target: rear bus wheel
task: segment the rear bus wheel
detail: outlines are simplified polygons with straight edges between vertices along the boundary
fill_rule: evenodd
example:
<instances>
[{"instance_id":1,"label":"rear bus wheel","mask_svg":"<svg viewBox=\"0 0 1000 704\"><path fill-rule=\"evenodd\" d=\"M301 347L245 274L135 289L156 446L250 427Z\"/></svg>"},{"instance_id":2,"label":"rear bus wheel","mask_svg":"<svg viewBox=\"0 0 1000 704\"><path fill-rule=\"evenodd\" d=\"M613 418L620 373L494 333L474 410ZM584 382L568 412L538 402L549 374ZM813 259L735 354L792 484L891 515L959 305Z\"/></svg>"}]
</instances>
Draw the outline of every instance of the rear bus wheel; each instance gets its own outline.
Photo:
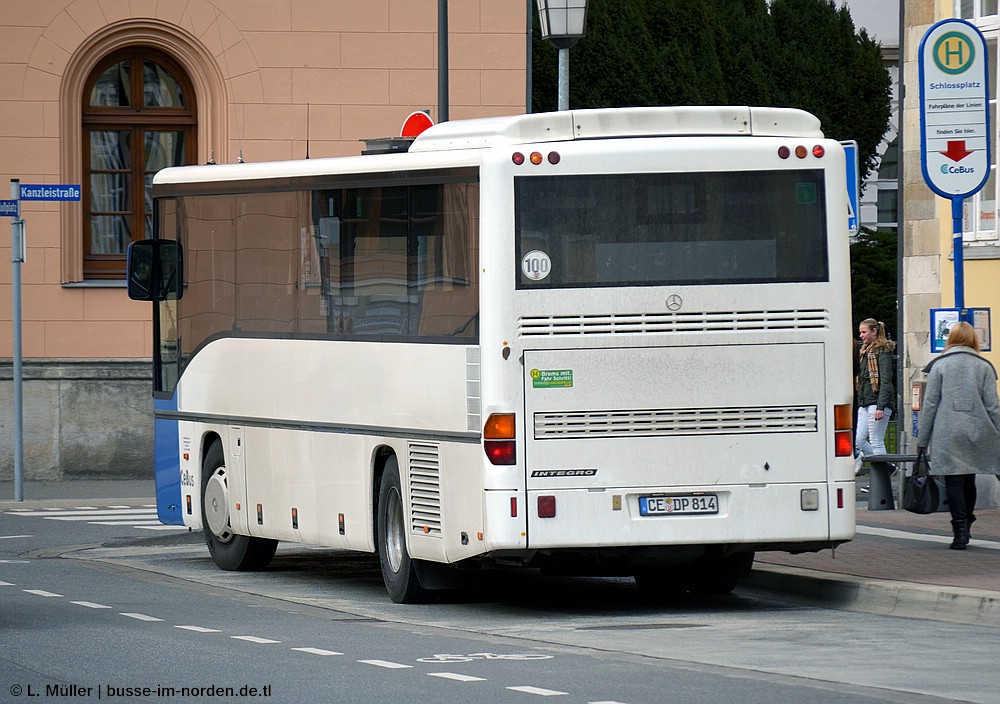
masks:
<instances>
[{"instance_id":1,"label":"rear bus wheel","mask_svg":"<svg viewBox=\"0 0 1000 704\"><path fill-rule=\"evenodd\" d=\"M377 541L382 575L389 596L395 603L417 603L426 599L427 594L417 575L414 561L409 557L406 546L404 507L401 492L397 458L393 456L387 460L380 484L377 511Z\"/></svg>"},{"instance_id":2,"label":"rear bus wheel","mask_svg":"<svg viewBox=\"0 0 1000 704\"><path fill-rule=\"evenodd\" d=\"M221 569L232 571L252 571L266 568L275 554L278 541L239 535L234 532L231 525L229 510L230 502L227 471L221 442L214 442L205 455L202 470L202 517L207 546L214 561Z\"/></svg>"}]
</instances>

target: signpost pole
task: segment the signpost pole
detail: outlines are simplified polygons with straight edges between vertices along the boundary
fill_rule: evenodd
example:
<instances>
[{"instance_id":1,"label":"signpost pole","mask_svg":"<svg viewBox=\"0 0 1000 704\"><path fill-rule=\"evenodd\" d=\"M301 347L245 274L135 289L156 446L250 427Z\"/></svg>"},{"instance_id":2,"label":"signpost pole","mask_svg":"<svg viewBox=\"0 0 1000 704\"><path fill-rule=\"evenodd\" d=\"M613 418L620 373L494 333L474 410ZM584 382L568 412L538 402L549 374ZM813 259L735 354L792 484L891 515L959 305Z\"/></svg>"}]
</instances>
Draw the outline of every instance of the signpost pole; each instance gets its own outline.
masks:
<instances>
[{"instance_id":1,"label":"signpost pole","mask_svg":"<svg viewBox=\"0 0 1000 704\"><path fill-rule=\"evenodd\" d=\"M21 265L24 259L23 220L20 216L20 179L11 179L11 197L17 202L15 215L12 220L12 290L13 308L12 315L13 337L13 381L14 443L14 500L19 502L24 500L23 491L23 416L21 328Z\"/></svg>"},{"instance_id":2,"label":"signpost pole","mask_svg":"<svg viewBox=\"0 0 1000 704\"><path fill-rule=\"evenodd\" d=\"M964 264L963 241L963 204L964 200L961 196L951 198L953 229L953 257L954 279L954 304L956 308L964 309Z\"/></svg>"}]
</instances>

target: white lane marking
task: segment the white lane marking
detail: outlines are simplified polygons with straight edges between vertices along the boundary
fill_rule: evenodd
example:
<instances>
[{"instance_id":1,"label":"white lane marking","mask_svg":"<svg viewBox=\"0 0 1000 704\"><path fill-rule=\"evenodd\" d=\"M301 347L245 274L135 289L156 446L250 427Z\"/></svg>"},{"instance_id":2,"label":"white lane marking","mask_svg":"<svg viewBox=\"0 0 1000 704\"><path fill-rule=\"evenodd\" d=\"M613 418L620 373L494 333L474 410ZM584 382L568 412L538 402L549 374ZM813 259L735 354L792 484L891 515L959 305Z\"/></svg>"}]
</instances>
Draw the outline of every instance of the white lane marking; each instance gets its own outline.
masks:
<instances>
[{"instance_id":1,"label":"white lane marking","mask_svg":"<svg viewBox=\"0 0 1000 704\"><path fill-rule=\"evenodd\" d=\"M97 507L91 506L78 506L73 508L76 510L101 510Z\"/></svg>"},{"instance_id":2,"label":"white lane marking","mask_svg":"<svg viewBox=\"0 0 1000 704\"><path fill-rule=\"evenodd\" d=\"M857 533L898 539L951 544L953 536L934 535L918 533L914 533L892 529L880 528L869 526L857 525L856 529ZM981 547L989 549L1000 550L1000 542L984 540L973 538L968 545L975 547Z\"/></svg>"},{"instance_id":3,"label":"white lane marking","mask_svg":"<svg viewBox=\"0 0 1000 704\"><path fill-rule=\"evenodd\" d=\"M105 605L87 601L71 601L71 603L89 608L96 609L109 609L113 607Z\"/></svg>"},{"instance_id":4,"label":"white lane marking","mask_svg":"<svg viewBox=\"0 0 1000 704\"><path fill-rule=\"evenodd\" d=\"M30 538L34 536L28 535L8 535L0 536L0 539L13 539Z\"/></svg>"},{"instance_id":5,"label":"white lane marking","mask_svg":"<svg viewBox=\"0 0 1000 704\"><path fill-rule=\"evenodd\" d=\"M188 526L168 525L158 524L160 525L137 525L134 527L145 530L164 531L171 530L181 530L183 531L188 530Z\"/></svg>"},{"instance_id":6,"label":"white lane marking","mask_svg":"<svg viewBox=\"0 0 1000 704\"><path fill-rule=\"evenodd\" d=\"M216 633L221 632L220 630L197 626L178 625L174 628L202 633Z\"/></svg>"},{"instance_id":7,"label":"white lane marking","mask_svg":"<svg viewBox=\"0 0 1000 704\"><path fill-rule=\"evenodd\" d=\"M569 692L564 692L530 686L515 686L511 687L507 687L508 690L516 691L543 696L552 696L567 695Z\"/></svg>"},{"instance_id":8,"label":"white lane marking","mask_svg":"<svg viewBox=\"0 0 1000 704\"><path fill-rule=\"evenodd\" d=\"M231 636L232 639L242 640L259 644L273 644L280 643L281 641L269 639L262 638L253 636Z\"/></svg>"},{"instance_id":9,"label":"white lane marking","mask_svg":"<svg viewBox=\"0 0 1000 704\"><path fill-rule=\"evenodd\" d=\"M427 673L429 676L436 677L458 681L465 682L482 681L486 681L486 678L475 677L456 673L442 672L430 672L432 673Z\"/></svg>"},{"instance_id":10,"label":"white lane marking","mask_svg":"<svg viewBox=\"0 0 1000 704\"><path fill-rule=\"evenodd\" d=\"M49 509L13 514L20 516L48 517L53 516L87 516L91 517L96 516L108 516L128 514L145 515L155 513L155 509L149 510L149 509L126 507L128 506L105 509L79 510L61 510Z\"/></svg>"},{"instance_id":11,"label":"white lane marking","mask_svg":"<svg viewBox=\"0 0 1000 704\"><path fill-rule=\"evenodd\" d=\"M63 595L50 592L44 590L26 589L25 588L24 592L40 596L47 597L58 597L62 599Z\"/></svg>"},{"instance_id":12,"label":"white lane marking","mask_svg":"<svg viewBox=\"0 0 1000 704\"><path fill-rule=\"evenodd\" d=\"M88 521L89 524L94 525L115 526L130 525L134 527L142 527L154 525L160 525L159 521L154 518L154 520L143 520L148 517L142 516L134 519L126 520L96 521Z\"/></svg>"},{"instance_id":13,"label":"white lane marking","mask_svg":"<svg viewBox=\"0 0 1000 704\"><path fill-rule=\"evenodd\" d=\"M161 622L164 620L162 619L146 615L139 613L133 613L121 612L120 615L142 621L153 622Z\"/></svg>"},{"instance_id":14,"label":"white lane marking","mask_svg":"<svg viewBox=\"0 0 1000 704\"><path fill-rule=\"evenodd\" d=\"M586 704L623 704L625 703L615 701L613 700L609 700L605 701L601 701L589 702Z\"/></svg>"},{"instance_id":15,"label":"white lane marking","mask_svg":"<svg viewBox=\"0 0 1000 704\"><path fill-rule=\"evenodd\" d=\"M22 564L30 562L27 560L0 560L0 564Z\"/></svg>"},{"instance_id":16,"label":"white lane marking","mask_svg":"<svg viewBox=\"0 0 1000 704\"><path fill-rule=\"evenodd\" d=\"M401 669L412 668L411 665L397 663L383 660L372 659L370 660L358 660L359 663L367 664L390 669Z\"/></svg>"},{"instance_id":17,"label":"white lane marking","mask_svg":"<svg viewBox=\"0 0 1000 704\"><path fill-rule=\"evenodd\" d=\"M130 514L121 516L113 515L72 516L51 516L44 518L47 520L67 522L85 522L100 525L102 519L119 521L117 524L126 524L132 522L139 522L147 520L154 517L147 514Z\"/></svg>"},{"instance_id":18,"label":"white lane marking","mask_svg":"<svg viewBox=\"0 0 1000 704\"><path fill-rule=\"evenodd\" d=\"M343 653L339 652L310 647L293 647L291 650L322 656L336 656L343 655Z\"/></svg>"},{"instance_id":19,"label":"white lane marking","mask_svg":"<svg viewBox=\"0 0 1000 704\"><path fill-rule=\"evenodd\" d=\"M0 586L15 586L14 583L4 582L6 581L0 581Z\"/></svg>"}]
</instances>

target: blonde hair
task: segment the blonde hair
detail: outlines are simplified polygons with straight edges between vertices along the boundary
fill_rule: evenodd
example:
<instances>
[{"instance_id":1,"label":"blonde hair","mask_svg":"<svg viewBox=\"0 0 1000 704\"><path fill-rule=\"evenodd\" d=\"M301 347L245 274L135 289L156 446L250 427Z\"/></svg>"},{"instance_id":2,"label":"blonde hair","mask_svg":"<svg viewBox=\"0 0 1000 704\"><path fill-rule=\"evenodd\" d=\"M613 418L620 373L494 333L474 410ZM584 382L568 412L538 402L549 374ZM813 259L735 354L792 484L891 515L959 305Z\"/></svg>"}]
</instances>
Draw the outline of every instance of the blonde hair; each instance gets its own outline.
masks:
<instances>
[{"instance_id":1,"label":"blonde hair","mask_svg":"<svg viewBox=\"0 0 1000 704\"><path fill-rule=\"evenodd\" d=\"M959 321L951 328L949 332L945 349L946 350L956 346L963 346L972 348L978 353L980 350L978 335L972 325L965 321Z\"/></svg>"},{"instance_id":2,"label":"blonde hair","mask_svg":"<svg viewBox=\"0 0 1000 704\"><path fill-rule=\"evenodd\" d=\"M885 324L873 318L868 318L861 321L860 325L864 325L869 330L875 332L875 338L864 350L872 352L890 351L894 351L895 347L895 343L888 339L885 329Z\"/></svg>"}]
</instances>

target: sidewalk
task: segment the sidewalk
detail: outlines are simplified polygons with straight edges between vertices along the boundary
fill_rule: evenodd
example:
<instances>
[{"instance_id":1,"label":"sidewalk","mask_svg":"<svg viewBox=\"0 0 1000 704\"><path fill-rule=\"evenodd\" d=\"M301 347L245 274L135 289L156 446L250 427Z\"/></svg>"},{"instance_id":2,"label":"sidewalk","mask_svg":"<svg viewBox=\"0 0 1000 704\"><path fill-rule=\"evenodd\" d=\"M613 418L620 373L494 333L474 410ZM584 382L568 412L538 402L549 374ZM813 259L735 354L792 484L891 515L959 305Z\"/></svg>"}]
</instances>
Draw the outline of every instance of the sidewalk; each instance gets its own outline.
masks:
<instances>
[{"instance_id":1,"label":"sidewalk","mask_svg":"<svg viewBox=\"0 0 1000 704\"><path fill-rule=\"evenodd\" d=\"M777 552L758 552L749 586L788 597L835 603L838 607L867 612L926 618L1000 628L1000 509L979 509L967 551L950 550L951 535L950 515L944 512L921 516L898 509L869 511L867 501L857 501L857 537L833 551L794 555ZM48 505L71 505L82 500L131 498L154 502L154 483L150 480L73 480L46 482L24 482L24 502L13 502L13 481L0 481L0 511Z\"/></svg>"},{"instance_id":2,"label":"sidewalk","mask_svg":"<svg viewBox=\"0 0 1000 704\"><path fill-rule=\"evenodd\" d=\"M832 551L795 555L774 552L758 553L750 584L763 589L814 597L820 594L839 601L843 607L870 612L919 617L996 627L1000 627L1000 509L981 509L976 512L977 520L971 529L972 539L966 551L948 550L952 537L949 512L941 512L928 515L916 515L900 509L869 511L866 503L858 503L856 539Z\"/></svg>"}]
</instances>

